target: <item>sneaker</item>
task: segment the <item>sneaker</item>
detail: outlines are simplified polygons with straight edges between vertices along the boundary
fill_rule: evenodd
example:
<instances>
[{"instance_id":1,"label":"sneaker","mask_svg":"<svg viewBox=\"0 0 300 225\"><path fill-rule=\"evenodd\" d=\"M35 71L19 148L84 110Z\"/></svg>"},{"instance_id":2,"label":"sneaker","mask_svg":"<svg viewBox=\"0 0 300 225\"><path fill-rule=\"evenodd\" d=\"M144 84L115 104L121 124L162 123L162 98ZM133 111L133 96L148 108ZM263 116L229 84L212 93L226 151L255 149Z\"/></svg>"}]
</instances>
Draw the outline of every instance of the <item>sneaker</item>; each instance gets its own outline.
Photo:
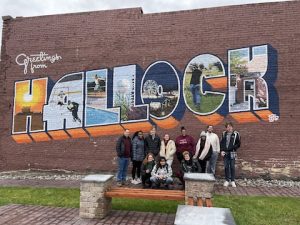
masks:
<instances>
[{"instance_id":1,"label":"sneaker","mask_svg":"<svg viewBox=\"0 0 300 225\"><path fill-rule=\"evenodd\" d=\"M132 184L136 184L136 180L134 179L132 179L131 182Z\"/></svg>"},{"instance_id":2,"label":"sneaker","mask_svg":"<svg viewBox=\"0 0 300 225\"><path fill-rule=\"evenodd\" d=\"M225 181L223 185L224 187L228 187L229 183L228 181Z\"/></svg>"},{"instance_id":3,"label":"sneaker","mask_svg":"<svg viewBox=\"0 0 300 225\"><path fill-rule=\"evenodd\" d=\"M234 187L236 187L236 185L234 181L232 183L231 181L231 186Z\"/></svg>"},{"instance_id":4,"label":"sneaker","mask_svg":"<svg viewBox=\"0 0 300 225\"><path fill-rule=\"evenodd\" d=\"M120 187L122 186L122 183L121 182L117 182L117 186Z\"/></svg>"},{"instance_id":5,"label":"sneaker","mask_svg":"<svg viewBox=\"0 0 300 225\"><path fill-rule=\"evenodd\" d=\"M141 184L142 182L140 178L137 178L136 180L136 184Z\"/></svg>"}]
</instances>

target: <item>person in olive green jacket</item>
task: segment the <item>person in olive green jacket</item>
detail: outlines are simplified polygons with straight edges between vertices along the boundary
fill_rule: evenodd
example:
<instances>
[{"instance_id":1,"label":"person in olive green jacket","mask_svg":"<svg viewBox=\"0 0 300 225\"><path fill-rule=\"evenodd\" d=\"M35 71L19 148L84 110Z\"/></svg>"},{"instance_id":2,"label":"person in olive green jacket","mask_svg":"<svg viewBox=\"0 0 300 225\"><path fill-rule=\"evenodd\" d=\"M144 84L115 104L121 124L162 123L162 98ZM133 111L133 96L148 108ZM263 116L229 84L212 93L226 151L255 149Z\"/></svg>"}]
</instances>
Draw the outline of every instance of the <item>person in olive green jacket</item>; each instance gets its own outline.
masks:
<instances>
[{"instance_id":1,"label":"person in olive green jacket","mask_svg":"<svg viewBox=\"0 0 300 225\"><path fill-rule=\"evenodd\" d=\"M146 187L150 188L152 185L151 180L150 182L151 173L155 165L154 155L152 153L148 153L144 160L142 164L141 170L142 176L142 182L143 188L147 188ZM148 186L145 185L148 184Z\"/></svg>"}]
</instances>

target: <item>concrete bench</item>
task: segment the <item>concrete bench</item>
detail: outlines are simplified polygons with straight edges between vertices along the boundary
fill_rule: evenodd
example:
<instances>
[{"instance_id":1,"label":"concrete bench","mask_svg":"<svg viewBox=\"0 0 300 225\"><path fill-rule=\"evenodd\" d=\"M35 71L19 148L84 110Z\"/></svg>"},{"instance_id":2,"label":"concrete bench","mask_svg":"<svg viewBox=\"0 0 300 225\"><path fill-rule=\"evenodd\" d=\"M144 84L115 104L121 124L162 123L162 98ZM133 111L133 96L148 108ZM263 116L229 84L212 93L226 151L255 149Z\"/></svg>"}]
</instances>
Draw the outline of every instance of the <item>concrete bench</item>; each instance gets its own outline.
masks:
<instances>
[{"instance_id":1,"label":"concrete bench","mask_svg":"<svg viewBox=\"0 0 300 225\"><path fill-rule=\"evenodd\" d=\"M177 190L166 190L148 189L126 188L112 188L113 175L88 175L81 181L80 192L80 217L85 218L104 218L111 210L111 201L113 197L122 198L156 199L157 200L184 200L186 205L194 205L203 206L212 207L212 203L211 201L214 182L215 180L213 175L201 174L185 174L184 178L185 180L185 191Z\"/></svg>"}]
</instances>

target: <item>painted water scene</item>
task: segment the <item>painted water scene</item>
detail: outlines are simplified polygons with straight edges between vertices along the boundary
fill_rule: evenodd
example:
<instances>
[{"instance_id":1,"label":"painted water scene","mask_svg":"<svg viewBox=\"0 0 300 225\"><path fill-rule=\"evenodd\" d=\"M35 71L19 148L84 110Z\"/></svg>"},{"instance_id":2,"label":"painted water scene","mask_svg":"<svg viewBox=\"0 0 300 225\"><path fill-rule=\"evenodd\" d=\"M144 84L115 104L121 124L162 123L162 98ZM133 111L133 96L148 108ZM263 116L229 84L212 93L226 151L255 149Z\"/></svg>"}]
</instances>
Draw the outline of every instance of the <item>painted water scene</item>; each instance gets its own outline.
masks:
<instances>
[{"instance_id":1,"label":"painted water scene","mask_svg":"<svg viewBox=\"0 0 300 225\"><path fill-rule=\"evenodd\" d=\"M87 72L86 79L86 126L100 125L111 124L119 122L119 109L115 108L115 109L112 108L108 109L107 107L107 70L96 70Z\"/></svg>"}]
</instances>

